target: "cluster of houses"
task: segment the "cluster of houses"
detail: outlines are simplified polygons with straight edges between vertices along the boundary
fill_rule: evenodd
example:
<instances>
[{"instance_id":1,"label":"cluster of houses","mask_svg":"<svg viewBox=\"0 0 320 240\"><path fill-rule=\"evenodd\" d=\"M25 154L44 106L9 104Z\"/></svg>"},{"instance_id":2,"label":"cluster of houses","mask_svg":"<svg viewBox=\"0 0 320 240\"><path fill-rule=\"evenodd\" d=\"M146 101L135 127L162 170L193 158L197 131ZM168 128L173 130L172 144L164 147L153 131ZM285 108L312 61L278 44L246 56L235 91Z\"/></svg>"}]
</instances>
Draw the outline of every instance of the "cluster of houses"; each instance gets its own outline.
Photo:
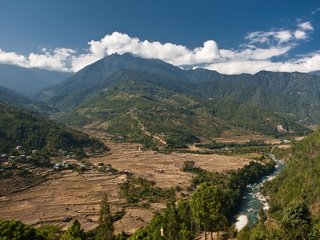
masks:
<instances>
[{"instance_id":1,"label":"cluster of houses","mask_svg":"<svg viewBox=\"0 0 320 240\"><path fill-rule=\"evenodd\" d=\"M13 155L7 154L1 154L0 152L0 162L20 161L25 161L32 160L34 155L38 153L38 150L32 150L30 155L25 155L24 150L23 152L22 146L17 146L15 149L17 154Z\"/></svg>"},{"instance_id":2,"label":"cluster of houses","mask_svg":"<svg viewBox=\"0 0 320 240\"><path fill-rule=\"evenodd\" d=\"M70 169L72 165L67 162L68 161L64 161L60 163L55 163L53 168L55 169L53 170L60 171L58 170Z\"/></svg>"},{"instance_id":3,"label":"cluster of houses","mask_svg":"<svg viewBox=\"0 0 320 240\"><path fill-rule=\"evenodd\" d=\"M69 169L78 169L84 171L96 169L99 171L108 173L113 174L119 174L132 175L132 173L126 170L118 171L117 169L113 168L111 164L99 163L97 167L89 163L83 162L79 163L75 160L67 160L68 159L76 159L77 156L74 153L61 150L59 150L59 154L65 159L64 161L58 162L53 163L53 170L58 171ZM15 150L15 155L5 154L0 154L0 163L9 164L14 161L18 161L25 162L33 159L38 152L38 150L33 150L27 155L21 146L17 146L14 150ZM144 151L143 147L139 147L138 151Z\"/></svg>"},{"instance_id":4,"label":"cluster of houses","mask_svg":"<svg viewBox=\"0 0 320 240\"><path fill-rule=\"evenodd\" d=\"M80 163L80 164L68 162L69 161L61 161L63 162L58 162L54 164L53 168L55 171L59 171L69 169L78 169L82 171L85 171L94 169L94 166L88 163Z\"/></svg>"},{"instance_id":5,"label":"cluster of houses","mask_svg":"<svg viewBox=\"0 0 320 240\"><path fill-rule=\"evenodd\" d=\"M110 164L99 163L97 169L102 172L106 172L112 174L124 174L128 176L132 176L133 174L132 172L125 170L118 170L112 167L112 165Z\"/></svg>"},{"instance_id":6,"label":"cluster of houses","mask_svg":"<svg viewBox=\"0 0 320 240\"><path fill-rule=\"evenodd\" d=\"M55 163L53 167L55 171L59 171L69 169L78 169L82 171L86 171L96 169L102 172L104 172L112 174L118 174L119 172L117 169L114 169L111 164L107 164L101 163L98 164L97 168L93 165L89 163L83 162L79 164L66 161L61 161L63 162L59 162ZM124 173L122 172L120 172L120 173Z\"/></svg>"}]
</instances>

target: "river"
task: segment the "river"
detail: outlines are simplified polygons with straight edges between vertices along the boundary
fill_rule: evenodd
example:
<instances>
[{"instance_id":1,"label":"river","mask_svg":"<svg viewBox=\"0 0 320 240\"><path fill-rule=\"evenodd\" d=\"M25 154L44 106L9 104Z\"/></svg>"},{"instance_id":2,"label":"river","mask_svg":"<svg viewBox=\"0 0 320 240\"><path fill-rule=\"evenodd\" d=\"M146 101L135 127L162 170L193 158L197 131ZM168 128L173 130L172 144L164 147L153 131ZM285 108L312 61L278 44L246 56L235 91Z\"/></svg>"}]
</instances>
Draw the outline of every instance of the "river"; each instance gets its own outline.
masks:
<instances>
[{"instance_id":1,"label":"river","mask_svg":"<svg viewBox=\"0 0 320 240\"><path fill-rule=\"evenodd\" d=\"M276 164L275 169L272 173L268 175L263 177L258 183L252 184L247 185L247 189L243 197L243 199L239 213L236 216L236 221L235 225L237 230L240 231L243 227L247 225L250 227L254 225L258 220L258 212L261 207L265 210L269 210L269 205L267 201L267 197L261 194L261 188L265 181L271 180L274 178L284 169L285 165L284 161L276 159L274 155L269 155Z\"/></svg>"}]
</instances>

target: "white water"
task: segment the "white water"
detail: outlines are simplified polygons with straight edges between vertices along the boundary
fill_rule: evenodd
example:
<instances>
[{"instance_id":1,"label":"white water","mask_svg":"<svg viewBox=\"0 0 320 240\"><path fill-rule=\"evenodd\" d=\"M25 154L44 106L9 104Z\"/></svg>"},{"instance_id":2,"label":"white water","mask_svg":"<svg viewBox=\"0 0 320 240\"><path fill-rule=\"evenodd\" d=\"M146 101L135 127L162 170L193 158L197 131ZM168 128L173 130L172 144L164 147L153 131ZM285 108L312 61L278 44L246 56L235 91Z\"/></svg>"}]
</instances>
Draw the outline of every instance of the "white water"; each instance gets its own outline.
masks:
<instances>
[{"instance_id":1,"label":"white water","mask_svg":"<svg viewBox=\"0 0 320 240\"><path fill-rule=\"evenodd\" d=\"M241 215L237 217L237 220L235 224L235 227L238 232L242 230L248 223L248 217L245 215Z\"/></svg>"},{"instance_id":2,"label":"white water","mask_svg":"<svg viewBox=\"0 0 320 240\"><path fill-rule=\"evenodd\" d=\"M247 185L247 191L243 197L243 201L241 205L240 212L236 216L235 228L239 231L247 225L251 226L255 224L258 220L258 211L262 206L265 211L269 210L268 197L263 195L261 192L261 189L266 181L270 181L276 177L283 169L285 167L285 163L281 160L276 159L273 155L270 155L271 159L276 163L275 170L270 174L262 178L260 182L253 184Z\"/></svg>"}]
</instances>

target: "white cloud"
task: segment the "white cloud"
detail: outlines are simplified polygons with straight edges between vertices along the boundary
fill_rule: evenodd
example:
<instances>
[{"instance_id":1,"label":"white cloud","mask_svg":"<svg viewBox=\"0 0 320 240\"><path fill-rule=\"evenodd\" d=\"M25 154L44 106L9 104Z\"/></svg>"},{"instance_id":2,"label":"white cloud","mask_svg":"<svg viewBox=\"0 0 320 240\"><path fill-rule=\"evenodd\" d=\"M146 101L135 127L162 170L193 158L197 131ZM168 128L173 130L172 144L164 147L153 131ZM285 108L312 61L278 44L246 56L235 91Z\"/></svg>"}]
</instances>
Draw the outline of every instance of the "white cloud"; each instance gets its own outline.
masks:
<instances>
[{"instance_id":1,"label":"white cloud","mask_svg":"<svg viewBox=\"0 0 320 240\"><path fill-rule=\"evenodd\" d=\"M312 25L309 21L305 22L302 22L297 25L297 29L295 30L285 30L281 29L269 31L257 31L247 34L246 38L249 42L251 44L255 44L276 45L282 45L296 40L300 40L307 39L311 31L315 30L314 29Z\"/></svg>"},{"instance_id":2,"label":"white cloud","mask_svg":"<svg viewBox=\"0 0 320 240\"><path fill-rule=\"evenodd\" d=\"M74 50L66 48L58 48L51 52L46 49L42 49L42 53L40 54L31 53L28 58L29 66L29 67L33 67L51 70L64 71L70 71L69 63L72 56L75 52Z\"/></svg>"},{"instance_id":3,"label":"white cloud","mask_svg":"<svg viewBox=\"0 0 320 240\"><path fill-rule=\"evenodd\" d=\"M122 54L128 52L146 58L157 58L172 64L180 66L183 65L202 64L211 62L219 57L219 50L216 42L212 40L204 42L203 46L191 50L184 46L171 43L161 43L157 41L151 42L147 40L142 41L137 38L132 38L126 34L115 32L110 35L107 35L99 41L90 41L88 44L90 45L88 53L80 55L78 58L74 58L72 64L73 70L77 71L87 65L107 55L110 55L114 53Z\"/></svg>"},{"instance_id":4,"label":"white cloud","mask_svg":"<svg viewBox=\"0 0 320 240\"><path fill-rule=\"evenodd\" d=\"M22 55L20 55L14 52L6 52L0 49L0 63L4 64L8 64L17 65L23 67L28 67L28 62L26 58Z\"/></svg>"},{"instance_id":5,"label":"white cloud","mask_svg":"<svg viewBox=\"0 0 320 240\"><path fill-rule=\"evenodd\" d=\"M28 57L18 54L14 52L6 52L0 49L0 63L5 64L10 64L28 68L38 68L50 70L63 71L70 71L70 67L69 67L72 56L75 52L74 50L65 48L58 48L53 51L49 51L44 48L40 54L34 53L30 53Z\"/></svg>"},{"instance_id":6,"label":"white cloud","mask_svg":"<svg viewBox=\"0 0 320 240\"><path fill-rule=\"evenodd\" d=\"M306 39L307 37L307 36L306 32L300 30L296 30L294 33L295 38L298 39Z\"/></svg>"},{"instance_id":7,"label":"white cloud","mask_svg":"<svg viewBox=\"0 0 320 240\"><path fill-rule=\"evenodd\" d=\"M292 36L291 32L287 30L281 30L283 31L279 31L275 33L275 38L278 39L279 43L280 44L288 42L291 38Z\"/></svg>"},{"instance_id":8,"label":"white cloud","mask_svg":"<svg viewBox=\"0 0 320 240\"><path fill-rule=\"evenodd\" d=\"M218 44L213 40L205 41L202 46L192 49L185 46L172 43L162 43L158 41L149 41L130 36L124 33L116 32L106 35L101 40L92 40L88 42L88 49L79 53L73 49L67 48L57 48L53 50L42 49L39 53L30 53L29 56L24 56L14 52L6 52L0 49L0 63L4 63L13 64L25 67L35 67L52 70L65 71L78 71L84 67L104 57L115 53L122 54L128 52L144 58L157 58L177 66L186 67L206 66L206 68L216 70L222 73L230 74L241 73L254 73L262 70L279 71L297 71L306 72L320 69L319 52L315 52L309 55L281 62L274 59L277 57L286 56L294 48L308 39L310 39L310 34L314 29L311 23L307 21L303 22L299 21L295 29L274 29L271 31L259 31L248 33L245 39L245 43L237 49L219 49Z\"/></svg>"},{"instance_id":9,"label":"white cloud","mask_svg":"<svg viewBox=\"0 0 320 240\"><path fill-rule=\"evenodd\" d=\"M279 72L305 72L305 73L313 71L320 70L320 53L315 53L310 56L304 57L299 59L283 62L273 62L270 60L233 60L226 62L221 62L210 64L205 67L210 70L214 70L226 74L235 74L248 73L253 74L263 70Z\"/></svg>"},{"instance_id":10,"label":"white cloud","mask_svg":"<svg viewBox=\"0 0 320 240\"><path fill-rule=\"evenodd\" d=\"M256 43L263 44L267 44L269 45L278 44L278 45L289 42L292 38L292 32L291 32L287 30L279 30L275 31L270 31L266 32L262 31L258 31L249 33L246 37L250 44L258 44Z\"/></svg>"},{"instance_id":11,"label":"white cloud","mask_svg":"<svg viewBox=\"0 0 320 240\"><path fill-rule=\"evenodd\" d=\"M310 30L314 30L313 26L312 25L309 21L305 21L307 22L300 22L302 23L298 24L298 27L302 30L308 31Z\"/></svg>"},{"instance_id":12,"label":"white cloud","mask_svg":"<svg viewBox=\"0 0 320 240\"><path fill-rule=\"evenodd\" d=\"M280 47L274 46L276 47L264 48L258 48L254 46L250 45L244 47L246 48L238 51L221 49L220 52L221 56L224 57L226 61L231 60L262 60L271 59L269 58L280 56L288 52L293 48L293 45Z\"/></svg>"}]
</instances>

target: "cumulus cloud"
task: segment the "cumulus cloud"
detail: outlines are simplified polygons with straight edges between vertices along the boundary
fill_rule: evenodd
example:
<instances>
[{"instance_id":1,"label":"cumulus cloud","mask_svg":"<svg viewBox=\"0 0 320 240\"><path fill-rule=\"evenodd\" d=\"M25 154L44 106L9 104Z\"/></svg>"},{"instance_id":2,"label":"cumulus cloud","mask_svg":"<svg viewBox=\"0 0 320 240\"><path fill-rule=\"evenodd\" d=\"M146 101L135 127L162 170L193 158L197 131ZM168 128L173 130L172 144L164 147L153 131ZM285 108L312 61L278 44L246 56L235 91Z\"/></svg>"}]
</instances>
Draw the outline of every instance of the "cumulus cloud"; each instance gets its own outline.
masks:
<instances>
[{"instance_id":1,"label":"cumulus cloud","mask_svg":"<svg viewBox=\"0 0 320 240\"><path fill-rule=\"evenodd\" d=\"M107 55L110 55L115 53L122 54L128 52L144 58L157 58L177 66L208 63L213 61L219 57L219 51L217 43L215 41L211 40L204 42L203 46L191 50L184 46L171 43L161 43L157 41L151 42L147 40L141 41L140 39L131 37L126 34L117 32L113 32L112 34L106 36L98 41L90 41L88 44L90 45L88 53L79 55L81 56L75 58L72 64L73 70L77 71L87 65Z\"/></svg>"},{"instance_id":2,"label":"cumulus cloud","mask_svg":"<svg viewBox=\"0 0 320 240\"><path fill-rule=\"evenodd\" d=\"M296 30L294 33L294 37L297 39L306 39L307 37L307 36L306 32L300 30Z\"/></svg>"},{"instance_id":3,"label":"cumulus cloud","mask_svg":"<svg viewBox=\"0 0 320 240\"><path fill-rule=\"evenodd\" d=\"M292 30L287 30L281 29L269 31L257 31L249 33L246 37L250 44L257 44L277 45L281 45L298 40L307 39L309 35L314 29L312 25L309 21L305 21L307 22L302 22L298 23L297 28L298 29Z\"/></svg>"},{"instance_id":4,"label":"cumulus cloud","mask_svg":"<svg viewBox=\"0 0 320 240\"><path fill-rule=\"evenodd\" d=\"M312 26L311 22L307 21L305 22L300 22L302 23L298 24L298 27L302 30L308 31L309 30L314 30L313 26Z\"/></svg>"},{"instance_id":5,"label":"cumulus cloud","mask_svg":"<svg viewBox=\"0 0 320 240\"><path fill-rule=\"evenodd\" d=\"M12 52L6 52L0 49L0 63L5 64L17 65L22 67L31 68L38 68L50 70L63 71L70 71L70 62L75 51L71 49L63 48L58 48L53 51L49 51L45 48L39 53L30 53L28 57Z\"/></svg>"},{"instance_id":6,"label":"cumulus cloud","mask_svg":"<svg viewBox=\"0 0 320 240\"><path fill-rule=\"evenodd\" d=\"M246 37L250 44L258 44L256 43L263 44L267 44L269 45L286 43L290 40L292 39L292 34L290 31L286 30L279 30L277 31L270 31L266 32L262 31L258 31L249 33Z\"/></svg>"},{"instance_id":7,"label":"cumulus cloud","mask_svg":"<svg viewBox=\"0 0 320 240\"><path fill-rule=\"evenodd\" d=\"M314 29L311 23L307 21L304 22L300 20L294 29L274 29L270 31L257 31L249 33L244 38L245 42L237 49L219 49L218 44L213 40L208 40L204 42L202 46L191 49L185 46L172 43L162 43L158 41L154 41L142 40L124 33L116 32L106 35L99 40L92 40L88 42L88 48L80 53L73 49L67 48L57 48L53 50L43 49L38 53L30 53L29 56L24 56L14 52L6 52L0 49L0 63L5 63L14 64L25 67L35 67L52 70L65 71L71 71L75 72L92 63L104 57L115 53L122 54L128 52L144 58L157 58L177 66L194 68L200 66L227 74L248 73L255 73L262 70L279 71L293 71L308 72L320 69L320 53L316 52L294 59L284 61L274 60L278 57L287 56L291 50L310 38L310 35Z\"/></svg>"},{"instance_id":8,"label":"cumulus cloud","mask_svg":"<svg viewBox=\"0 0 320 240\"><path fill-rule=\"evenodd\" d=\"M264 48L258 48L252 45L246 45L244 49L235 51L233 50L228 50L222 49L220 50L220 54L224 59L225 57L224 61L235 60L262 60L271 59L269 58L280 56L288 52L293 48L293 45L280 47L274 46L276 47Z\"/></svg>"},{"instance_id":9,"label":"cumulus cloud","mask_svg":"<svg viewBox=\"0 0 320 240\"><path fill-rule=\"evenodd\" d=\"M28 62L26 58L22 55L20 55L14 52L6 52L1 49L0 50L0 63L7 64L17 65L23 67L28 67Z\"/></svg>"},{"instance_id":10,"label":"cumulus cloud","mask_svg":"<svg viewBox=\"0 0 320 240\"><path fill-rule=\"evenodd\" d=\"M33 67L51 70L66 71L70 71L70 62L72 58L73 54L77 53L74 50L66 48L58 48L53 51L48 51L46 48L42 49L42 53L40 54L31 53L28 58L29 66L29 67Z\"/></svg>"},{"instance_id":11,"label":"cumulus cloud","mask_svg":"<svg viewBox=\"0 0 320 240\"><path fill-rule=\"evenodd\" d=\"M254 74L258 72L263 70L279 72L303 72L307 73L313 71L320 70L320 53L316 53L311 56L307 57L303 57L303 58L290 61L282 62L273 62L269 60L254 61L246 60L234 60L226 62L221 62L207 65L205 68L217 71L221 73L228 74L236 74L247 73Z\"/></svg>"}]
</instances>

